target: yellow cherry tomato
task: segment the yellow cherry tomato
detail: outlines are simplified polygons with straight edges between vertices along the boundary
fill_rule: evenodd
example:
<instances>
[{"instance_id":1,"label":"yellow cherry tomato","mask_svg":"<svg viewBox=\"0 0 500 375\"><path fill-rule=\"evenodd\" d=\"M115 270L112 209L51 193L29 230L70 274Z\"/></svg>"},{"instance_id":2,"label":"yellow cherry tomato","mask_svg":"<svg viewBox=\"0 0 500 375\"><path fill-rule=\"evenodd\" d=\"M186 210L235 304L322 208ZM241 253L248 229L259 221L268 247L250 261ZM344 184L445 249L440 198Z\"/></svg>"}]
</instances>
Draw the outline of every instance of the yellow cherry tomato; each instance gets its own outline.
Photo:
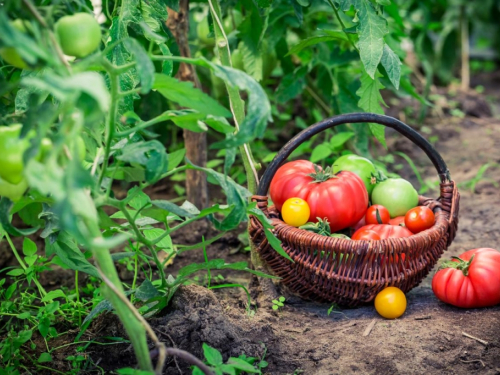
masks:
<instances>
[{"instance_id":1,"label":"yellow cherry tomato","mask_svg":"<svg viewBox=\"0 0 500 375\"><path fill-rule=\"evenodd\" d=\"M310 213L310 209L308 204L304 199L293 197L286 200L282 207L282 212L281 212L284 222L292 226L297 227L301 226L305 224L309 221Z\"/></svg>"},{"instance_id":2,"label":"yellow cherry tomato","mask_svg":"<svg viewBox=\"0 0 500 375\"><path fill-rule=\"evenodd\" d=\"M378 293L375 299L375 308L378 313L383 317L387 319L395 319L403 315L406 309L407 303L405 295L399 288L395 287L388 287Z\"/></svg>"}]
</instances>

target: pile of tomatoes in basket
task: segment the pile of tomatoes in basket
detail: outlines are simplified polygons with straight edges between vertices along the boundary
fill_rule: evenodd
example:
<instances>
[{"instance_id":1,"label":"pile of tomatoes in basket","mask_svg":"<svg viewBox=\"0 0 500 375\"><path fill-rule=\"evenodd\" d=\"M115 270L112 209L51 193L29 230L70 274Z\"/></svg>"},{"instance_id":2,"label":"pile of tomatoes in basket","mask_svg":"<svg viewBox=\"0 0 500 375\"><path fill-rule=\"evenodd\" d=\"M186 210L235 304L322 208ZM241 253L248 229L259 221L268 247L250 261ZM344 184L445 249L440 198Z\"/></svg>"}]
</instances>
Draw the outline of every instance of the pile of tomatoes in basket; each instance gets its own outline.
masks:
<instances>
[{"instance_id":1,"label":"pile of tomatoes in basket","mask_svg":"<svg viewBox=\"0 0 500 375\"><path fill-rule=\"evenodd\" d=\"M271 182L270 195L275 206L280 211L284 222L290 225L324 235L347 238L354 240L378 240L397 237L407 237L430 228L435 224L434 212L426 206L418 206L419 195L410 182L401 178L387 178L377 171L371 160L352 154L342 156L335 161L332 166L323 169L307 160L298 160L287 163L280 167Z\"/></svg>"}]
</instances>

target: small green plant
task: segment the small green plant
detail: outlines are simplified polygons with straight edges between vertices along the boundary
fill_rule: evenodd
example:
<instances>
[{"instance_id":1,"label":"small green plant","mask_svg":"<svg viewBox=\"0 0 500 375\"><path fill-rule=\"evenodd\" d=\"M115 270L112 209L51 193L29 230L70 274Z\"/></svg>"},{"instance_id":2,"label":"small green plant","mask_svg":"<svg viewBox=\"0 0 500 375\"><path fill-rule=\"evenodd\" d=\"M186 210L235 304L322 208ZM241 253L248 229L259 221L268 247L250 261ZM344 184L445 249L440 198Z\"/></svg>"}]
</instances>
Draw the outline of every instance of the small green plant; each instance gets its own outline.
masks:
<instances>
[{"instance_id":1,"label":"small green plant","mask_svg":"<svg viewBox=\"0 0 500 375\"><path fill-rule=\"evenodd\" d=\"M281 296L277 299L279 300L272 300L273 306L272 304L272 309L275 310L279 310L279 309L284 307L284 303L286 299L284 296Z\"/></svg>"},{"instance_id":2,"label":"small green plant","mask_svg":"<svg viewBox=\"0 0 500 375\"><path fill-rule=\"evenodd\" d=\"M265 360L267 350L264 345L264 352L262 357L260 360L255 357L249 357L242 353L239 357L230 357L225 364L222 355L217 349L211 347L207 344L203 342L203 349L205 360L205 362L215 374L224 374L237 375L245 373L254 374L262 374L262 369L266 368L268 364ZM205 373L195 365L192 372L193 375L202 375Z\"/></svg>"},{"instance_id":3,"label":"small green plant","mask_svg":"<svg viewBox=\"0 0 500 375\"><path fill-rule=\"evenodd\" d=\"M470 191L471 193L475 193L476 191L475 189L477 184L482 181L482 180L491 182L495 187L499 186L497 182L489 178L484 177L484 175L489 168L493 166L497 168L498 165L494 163L487 163L483 165L482 165L479 169L475 176L471 179L460 183L457 185L460 187L464 187L471 190Z\"/></svg>"}]
</instances>

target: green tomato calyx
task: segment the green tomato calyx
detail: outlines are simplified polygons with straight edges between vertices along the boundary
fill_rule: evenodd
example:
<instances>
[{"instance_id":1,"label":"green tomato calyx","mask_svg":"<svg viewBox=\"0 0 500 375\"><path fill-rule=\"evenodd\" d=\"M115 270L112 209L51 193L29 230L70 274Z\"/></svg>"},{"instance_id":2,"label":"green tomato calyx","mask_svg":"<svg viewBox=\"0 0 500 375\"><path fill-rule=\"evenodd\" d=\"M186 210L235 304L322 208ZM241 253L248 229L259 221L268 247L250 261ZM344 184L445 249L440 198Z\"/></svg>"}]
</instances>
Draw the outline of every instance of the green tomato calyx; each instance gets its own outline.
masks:
<instances>
[{"instance_id":1,"label":"green tomato calyx","mask_svg":"<svg viewBox=\"0 0 500 375\"><path fill-rule=\"evenodd\" d=\"M299 227L301 229L302 229L326 236L330 236L331 235L331 231L329 223L327 218L322 219L318 217L317 220L319 221L315 223L309 222Z\"/></svg>"},{"instance_id":2,"label":"green tomato calyx","mask_svg":"<svg viewBox=\"0 0 500 375\"><path fill-rule=\"evenodd\" d=\"M461 270L464 276L468 276L468 271L471 264L473 260L475 255L473 255L468 262L458 257L454 256L451 258L455 260L456 261L447 261L443 262L443 263L439 269L452 268L459 270Z\"/></svg>"},{"instance_id":3,"label":"green tomato calyx","mask_svg":"<svg viewBox=\"0 0 500 375\"><path fill-rule=\"evenodd\" d=\"M313 173L308 174L308 176L312 177L313 181L310 182L313 183L319 183L324 182L330 179L331 178L336 178L336 174L334 174L331 168L332 167L326 167L325 169L321 169L318 165L314 165L315 172ZM340 170L337 174L341 172Z\"/></svg>"}]
</instances>

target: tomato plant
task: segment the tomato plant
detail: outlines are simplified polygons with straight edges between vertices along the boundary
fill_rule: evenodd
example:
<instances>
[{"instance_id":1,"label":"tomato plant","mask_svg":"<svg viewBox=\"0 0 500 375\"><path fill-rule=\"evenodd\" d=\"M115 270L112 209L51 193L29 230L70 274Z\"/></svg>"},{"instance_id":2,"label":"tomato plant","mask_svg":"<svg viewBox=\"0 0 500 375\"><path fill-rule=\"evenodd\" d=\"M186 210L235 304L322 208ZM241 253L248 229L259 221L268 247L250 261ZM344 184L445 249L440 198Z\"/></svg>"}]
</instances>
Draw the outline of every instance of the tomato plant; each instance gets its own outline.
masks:
<instances>
[{"instance_id":1,"label":"tomato plant","mask_svg":"<svg viewBox=\"0 0 500 375\"><path fill-rule=\"evenodd\" d=\"M371 198L373 204L379 204L387 208L392 218L405 215L408 210L417 206L419 197L417 192L413 187L410 182L400 178L398 179L388 179L377 184L373 190Z\"/></svg>"},{"instance_id":2,"label":"tomato plant","mask_svg":"<svg viewBox=\"0 0 500 375\"><path fill-rule=\"evenodd\" d=\"M480 248L467 251L458 257L454 257L452 261L444 262L432 279L432 288L437 298L442 301L461 308L476 308L496 305L500 303L500 252L494 249L488 248Z\"/></svg>"},{"instance_id":3,"label":"tomato plant","mask_svg":"<svg viewBox=\"0 0 500 375\"><path fill-rule=\"evenodd\" d=\"M404 221L405 225L411 232L415 234L428 229L434 225L435 221L435 216L432 210L425 206L418 206L408 211L405 216Z\"/></svg>"},{"instance_id":4,"label":"tomato plant","mask_svg":"<svg viewBox=\"0 0 500 375\"><path fill-rule=\"evenodd\" d=\"M383 317L387 319L394 319L398 318L403 315L406 309L407 303L405 294L398 288L394 287L387 287L377 294L374 304L377 312Z\"/></svg>"},{"instance_id":5,"label":"tomato plant","mask_svg":"<svg viewBox=\"0 0 500 375\"><path fill-rule=\"evenodd\" d=\"M353 225L357 223L365 213L368 203L368 196L365 186L359 177L352 172L344 171L334 175L329 169L323 170L306 160L299 160L284 164L279 168L270 185L270 197L280 212L285 201L292 197L298 197L304 199L310 207L310 216L312 221L316 221L316 218L327 218L330 224L331 231L335 232Z\"/></svg>"},{"instance_id":6,"label":"tomato plant","mask_svg":"<svg viewBox=\"0 0 500 375\"><path fill-rule=\"evenodd\" d=\"M301 198L297 198L293 197L286 200L283 205L281 212L284 222L292 226L299 227L305 224L309 221L310 213L310 209L307 202Z\"/></svg>"},{"instance_id":7,"label":"tomato plant","mask_svg":"<svg viewBox=\"0 0 500 375\"><path fill-rule=\"evenodd\" d=\"M63 51L67 55L81 58L86 56L95 51L100 44L101 40L101 31L100 26L95 18L91 14L85 13L76 13L76 14L60 18L55 25L55 30Z\"/></svg>"},{"instance_id":8,"label":"tomato plant","mask_svg":"<svg viewBox=\"0 0 500 375\"><path fill-rule=\"evenodd\" d=\"M381 239L394 238L408 237L414 235L407 228L400 226L380 224L369 224L371 225L366 225L357 230L354 234L353 237L359 232L369 230L373 231L379 235Z\"/></svg>"},{"instance_id":9,"label":"tomato plant","mask_svg":"<svg viewBox=\"0 0 500 375\"><path fill-rule=\"evenodd\" d=\"M390 216L389 212L384 206L378 205L373 205L368 208L368 209L365 215L365 223L368 224L388 224L390 220Z\"/></svg>"}]
</instances>

